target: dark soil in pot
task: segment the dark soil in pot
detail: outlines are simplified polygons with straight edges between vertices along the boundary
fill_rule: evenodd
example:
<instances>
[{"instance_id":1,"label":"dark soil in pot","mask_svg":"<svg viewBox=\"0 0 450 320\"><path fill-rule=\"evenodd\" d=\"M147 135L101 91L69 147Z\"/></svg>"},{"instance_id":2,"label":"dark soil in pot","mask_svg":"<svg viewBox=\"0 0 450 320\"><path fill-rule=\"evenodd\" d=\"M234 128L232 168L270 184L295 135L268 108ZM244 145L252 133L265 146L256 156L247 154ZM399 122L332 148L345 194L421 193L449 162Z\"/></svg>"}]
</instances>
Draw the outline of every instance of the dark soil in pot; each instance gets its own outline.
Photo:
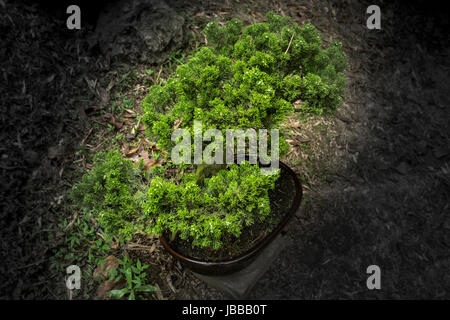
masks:
<instances>
[{"instance_id":1,"label":"dark soil in pot","mask_svg":"<svg viewBox=\"0 0 450 320\"><path fill-rule=\"evenodd\" d=\"M278 235L295 212L300 204L302 195L301 186L294 172L286 165L280 162L280 178L276 181L274 190L269 191L271 214L267 219L261 222L255 222L253 225L243 229L241 237L237 238L231 236L223 242L226 244L220 250L214 250L206 248L192 247L190 241L181 239L177 237L172 241L167 240L171 236L165 233L161 238L162 243L170 253L183 262L194 271L205 274L223 274L238 270L244 267L254 259L260 251Z\"/></svg>"}]
</instances>

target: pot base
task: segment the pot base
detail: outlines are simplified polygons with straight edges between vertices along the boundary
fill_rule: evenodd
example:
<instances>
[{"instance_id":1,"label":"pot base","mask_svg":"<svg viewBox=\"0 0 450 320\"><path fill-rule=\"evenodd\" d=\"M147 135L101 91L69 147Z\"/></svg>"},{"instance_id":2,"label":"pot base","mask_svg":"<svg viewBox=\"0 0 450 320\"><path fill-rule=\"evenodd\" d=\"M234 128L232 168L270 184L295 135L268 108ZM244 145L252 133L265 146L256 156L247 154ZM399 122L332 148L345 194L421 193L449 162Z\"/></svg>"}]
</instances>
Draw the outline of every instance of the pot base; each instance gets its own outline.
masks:
<instances>
[{"instance_id":1,"label":"pot base","mask_svg":"<svg viewBox=\"0 0 450 320\"><path fill-rule=\"evenodd\" d=\"M204 282L209 286L218 290L230 297L239 300L246 299L257 282L267 271L271 265L276 259L287 244L287 236L280 234L268 245L261 251L254 261L244 268L232 274L219 276L209 276L200 274L193 272L196 277Z\"/></svg>"}]
</instances>

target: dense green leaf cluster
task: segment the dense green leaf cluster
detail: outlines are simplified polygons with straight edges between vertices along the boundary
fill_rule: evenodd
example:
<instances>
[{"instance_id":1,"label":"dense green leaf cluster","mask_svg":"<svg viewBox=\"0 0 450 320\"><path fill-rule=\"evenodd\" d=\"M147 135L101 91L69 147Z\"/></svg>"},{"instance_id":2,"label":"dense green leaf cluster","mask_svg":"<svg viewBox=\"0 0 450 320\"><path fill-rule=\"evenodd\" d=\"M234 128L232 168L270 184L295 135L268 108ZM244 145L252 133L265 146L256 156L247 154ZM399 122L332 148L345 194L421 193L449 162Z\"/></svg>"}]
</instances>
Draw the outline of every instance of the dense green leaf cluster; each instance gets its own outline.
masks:
<instances>
[{"instance_id":1,"label":"dense green leaf cluster","mask_svg":"<svg viewBox=\"0 0 450 320\"><path fill-rule=\"evenodd\" d=\"M268 191L274 188L274 184L279 176L279 172L269 175L262 173L258 166L250 165L247 161L238 165L234 164L230 165L229 170L222 170L212 177L205 179L203 187L197 186L195 174L184 174L180 184L158 177L154 178L148 191L148 200L145 206L145 214L155 221L151 233L160 234L164 231L171 231L173 236L177 235L182 239L192 241L193 246L203 247L220 248L223 244L224 237L229 236L239 237L243 228L251 225L257 221L264 221L270 213L270 207Z\"/></svg>"},{"instance_id":2,"label":"dense green leaf cluster","mask_svg":"<svg viewBox=\"0 0 450 320\"><path fill-rule=\"evenodd\" d=\"M140 226L142 222L142 207L145 200L145 194L146 188L143 182L144 174L143 176L142 166L135 167L130 159L124 159L120 153L116 151L110 151L106 153L102 152L97 154L94 159L94 167L90 172L85 174L80 182L75 185L72 190L72 199L81 207L92 211L94 216L103 228L106 233L126 238L130 238Z\"/></svg>"},{"instance_id":3,"label":"dense green leaf cluster","mask_svg":"<svg viewBox=\"0 0 450 320\"><path fill-rule=\"evenodd\" d=\"M142 168L133 166L132 160L125 159L116 150L95 155L93 168L72 188L72 198L82 208L91 210L107 235L130 239L136 231L145 231L159 236L165 231L169 231L183 239L191 241L193 246L219 248L223 245L224 237L230 236L239 237L243 228L259 221L264 221L270 213L270 207L268 191L274 188L274 184L280 173L264 174L258 166L244 162L239 165L231 164L227 170L222 170L212 177L204 180L200 187L197 183L197 178L194 173L180 174L177 178L182 180L178 182L164 178L163 171L158 168L149 174L153 178L146 194Z\"/></svg>"},{"instance_id":4,"label":"dense green leaf cluster","mask_svg":"<svg viewBox=\"0 0 450 320\"><path fill-rule=\"evenodd\" d=\"M323 49L320 35L317 29L309 23L301 26L291 22L289 18L279 16L271 12L267 16L267 22L253 24L244 28L241 21L233 19L223 27L213 22L209 23L204 30L209 44L203 47L190 58L187 63L179 66L173 76L167 80L166 85L153 85L143 103L144 119L151 136L158 138L160 147L170 149L173 145L171 138L175 121L182 119L180 127L192 130L194 120L202 120L204 130L211 128L222 130L238 128L270 129L278 127L293 110L292 103L302 99L301 109L306 112L322 113L336 108L341 105L345 82L343 72L347 64L340 42L333 42L328 48ZM279 145L286 145L283 138Z\"/></svg>"}]
</instances>

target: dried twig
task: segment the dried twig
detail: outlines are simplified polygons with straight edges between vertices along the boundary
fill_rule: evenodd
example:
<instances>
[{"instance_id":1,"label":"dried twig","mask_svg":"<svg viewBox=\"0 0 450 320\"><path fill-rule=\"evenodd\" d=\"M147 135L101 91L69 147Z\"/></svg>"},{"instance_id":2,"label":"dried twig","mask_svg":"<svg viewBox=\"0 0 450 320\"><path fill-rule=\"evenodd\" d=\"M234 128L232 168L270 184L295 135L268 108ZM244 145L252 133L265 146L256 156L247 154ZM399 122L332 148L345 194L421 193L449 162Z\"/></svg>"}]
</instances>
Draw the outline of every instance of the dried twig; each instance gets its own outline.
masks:
<instances>
[{"instance_id":1,"label":"dried twig","mask_svg":"<svg viewBox=\"0 0 450 320\"><path fill-rule=\"evenodd\" d=\"M153 244L152 246L148 246L135 243L129 243L127 246L127 250L141 250L139 249L150 250L148 251L153 252L155 250L156 246Z\"/></svg>"},{"instance_id":2,"label":"dried twig","mask_svg":"<svg viewBox=\"0 0 450 320\"><path fill-rule=\"evenodd\" d=\"M93 126L82 140L80 144L80 145L84 145L88 137L89 137L93 130Z\"/></svg>"},{"instance_id":3,"label":"dried twig","mask_svg":"<svg viewBox=\"0 0 450 320\"><path fill-rule=\"evenodd\" d=\"M66 230L69 230L72 226L76 220L78 216L78 212L77 210L74 214L72 219L70 223L66 226Z\"/></svg>"},{"instance_id":4,"label":"dried twig","mask_svg":"<svg viewBox=\"0 0 450 320\"><path fill-rule=\"evenodd\" d=\"M162 67L161 66L156 79L155 81L155 84L158 84L159 79L162 71Z\"/></svg>"},{"instance_id":5,"label":"dried twig","mask_svg":"<svg viewBox=\"0 0 450 320\"><path fill-rule=\"evenodd\" d=\"M287 48L285 52L286 55L291 45L293 38L295 34L295 33L294 31L291 37Z\"/></svg>"}]
</instances>

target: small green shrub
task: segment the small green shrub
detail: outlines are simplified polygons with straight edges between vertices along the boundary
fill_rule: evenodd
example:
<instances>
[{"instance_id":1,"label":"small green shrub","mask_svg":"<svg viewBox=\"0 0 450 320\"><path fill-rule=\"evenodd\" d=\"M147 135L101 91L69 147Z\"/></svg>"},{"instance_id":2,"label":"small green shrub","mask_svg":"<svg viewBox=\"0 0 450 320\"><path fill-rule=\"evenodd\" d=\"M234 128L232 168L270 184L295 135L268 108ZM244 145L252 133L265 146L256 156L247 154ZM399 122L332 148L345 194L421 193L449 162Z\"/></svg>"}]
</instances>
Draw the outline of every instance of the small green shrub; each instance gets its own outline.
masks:
<instances>
[{"instance_id":1,"label":"small green shrub","mask_svg":"<svg viewBox=\"0 0 450 320\"><path fill-rule=\"evenodd\" d=\"M94 216L107 234L111 234L128 239L134 234L137 229L142 228L143 221L142 208L145 198L146 187L142 180L145 180L141 164L135 168L131 160L124 159L120 153L116 151L108 151L110 152L97 154L94 159L94 166L89 173L85 174L80 182L73 186L71 197L81 207L92 211Z\"/></svg>"},{"instance_id":2,"label":"small green shrub","mask_svg":"<svg viewBox=\"0 0 450 320\"><path fill-rule=\"evenodd\" d=\"M108 294L111 298L120 299L124 297L124 296L128 296L128 300L135 300L143 297L145 294L152 293L158 290L155 286L146 284L147 282L147 275L145 271L150 265L142 265L139 259L134 267L132 260L126 256L121 260L119 260L119 265L118 269L112 269L110 272L110 280L118 281L122 279L126 279L126 285L124 288L117 290L111 290Z\"/></svg>"},{"instance_id":3,"label":"small green shrub","mask_svg":"<svg viewBox=\"0 0 450 320\"><path fill-rule=\"evenodd\" d=\"M208 46L203 47L184 64L180 65L173 76L169 78L164 86L158 85L152 86L148 95L143 102L144 121L148 128L148 132L153 138L157 138L160 148L169 149L175 144L170 140L175 121L182 119L180 127L192 130L194 120L203 121L203 131L212 128L221 130L242 128L265 129L277 128L293 110L292 102L302 100L301 108L303 112L321 113L333 110L341 105L345 84L343 70L348 66L340 43L335 42L325 49L321 49L322 44L319 32L314 26L308 23L302 26L292 23L289 18L284 18L272 13L268 13L266 22L253 24L244 28L241 21L233 19L222 27L214 22L209 23L204 30L208 41ZM285 139L280 139L280 146L286 146ZM283 149L280 154L289 150Z\"/></svg>"},{"instance_id":4,"label":"small green shrub","mask_svg":"<svg viewBox=\"0 0 450 320\"><path fill-rule=\"evenodd\" d=\"M258 166L251 165L246 161L239 165L231 164L228 170L222 170L212 177L205 179L204 186L200 187L196 182L196 174L185 174L179 184L159 177L153 179L147 194L148 200L145 206L145 214L154 221L150 233L159 234L166 230L172 232L172 240L177 234L181 239L192 241L192 246L203 247L210 247L218 250L223 244L223 239L228 236L239 237L243 228L251 225L257 221L264 221L270 213L270 207L268 191L274 188L274 184L279 176L279 172L269 175L262 174Z\"/></svg>"}]
</instances>

